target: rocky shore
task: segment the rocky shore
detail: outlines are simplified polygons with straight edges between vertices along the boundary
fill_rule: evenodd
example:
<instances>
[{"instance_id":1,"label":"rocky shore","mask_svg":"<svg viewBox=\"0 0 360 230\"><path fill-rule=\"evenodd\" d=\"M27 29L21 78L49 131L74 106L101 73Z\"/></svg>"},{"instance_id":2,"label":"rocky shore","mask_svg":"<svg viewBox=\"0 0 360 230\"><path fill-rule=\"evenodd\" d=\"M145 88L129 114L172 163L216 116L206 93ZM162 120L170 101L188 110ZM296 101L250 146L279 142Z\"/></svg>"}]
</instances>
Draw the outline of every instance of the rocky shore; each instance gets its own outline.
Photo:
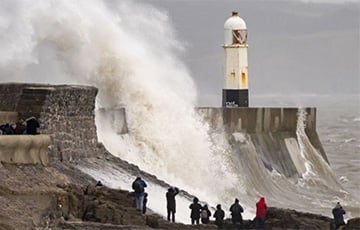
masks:
<instances>
[{"instance_id":1,"label":"rocky shore","mask_svg":"<svg viewBox=\"0 0 360 230\"><path fill-rule=\"evenodd\" d=\"M47 166L11 164L5 163L0 164L0 214L0 230L31 229L217 229L215 225L188 225L177 223L169 223L163 217L156 214L143 215L134 208L134 198L132 192L118 189L112 189L105 186L96 186L96 181L76 168L76 163L69 163L55 162ZM274 207L268 208L266 224L267 229L333 229L331 218L314 214L298 212L294 210L281 209ZM348 220L348 224L342 229L360 229L360 218ZM96 157L95 161L113 160L119 164L127 163L108 154ZM250 220L245 220L241 229L253 229L255 224ZM236 229L229 220L225 220L225 229ZM137 167L129 164L129 170L136 170Z\"/></svg>"}]
</instances>

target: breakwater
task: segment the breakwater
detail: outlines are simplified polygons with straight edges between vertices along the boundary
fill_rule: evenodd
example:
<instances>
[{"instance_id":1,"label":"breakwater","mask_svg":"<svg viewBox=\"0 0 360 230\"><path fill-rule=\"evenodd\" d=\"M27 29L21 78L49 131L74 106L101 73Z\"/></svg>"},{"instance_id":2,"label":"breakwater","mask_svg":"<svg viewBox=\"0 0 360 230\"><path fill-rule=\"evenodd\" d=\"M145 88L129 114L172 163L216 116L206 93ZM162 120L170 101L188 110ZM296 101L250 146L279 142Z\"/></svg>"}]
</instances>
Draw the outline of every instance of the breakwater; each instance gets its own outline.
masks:
<instances>
[{"instance_id":1,"label":"breakwater","mask_svg":"<svg viewBox=\"0 0 360 230\"><path fill-rule=\"evenodd\" d=\"M95 87L67 85L27 84L15 83L0 84L0 121L4 122L31 116L37 117L40 122L40 133L50 135L52 144L49 143L49 160L69 161L95 156L97 152L97 138L95 120L95 99L98 91ZM195 109L214 132L221 130L228 134L230 140L235 138L233 134L240 133L247 133L250 137L265 166L270 169L274 168L286 176L293 176L304 170L297 164L296 156L299 156L300 147L289 143L288 139L296 140L296 134L298 114L298 108L217 108L203 107ZM306 108L305 131L311 143L327 162L327 158L316 131L316 108ZM116 109L99 109L98 113L107 118L112 126L117 128L117 133L123 134L128 132L126 113L124 108Z\"/></svg>"},{"instance_id":2,"label":"breakwater","mask_svg":"<svg viewBox=\"0 0 360 230\"><path fill-rule=\"evenodd\" d=\"M300 145L297 139L298 118L299 108L278 108L198 108L197 110L208 124L213 132L223 131L228 134L228 138L232 143L234 148L239 148L236 144L236 140L237 134L246 134L253 145L257 154L264 164L270 171L274 169L284 175L288 177L300 175L305 172L302 162L299 162L300 152ZM326 162L328 162L325 152L316 131L316 108L305 108L304 128L310 142L321 155ZM240 150L233 149L235 153Z\"/></svg>"}]
</instances>

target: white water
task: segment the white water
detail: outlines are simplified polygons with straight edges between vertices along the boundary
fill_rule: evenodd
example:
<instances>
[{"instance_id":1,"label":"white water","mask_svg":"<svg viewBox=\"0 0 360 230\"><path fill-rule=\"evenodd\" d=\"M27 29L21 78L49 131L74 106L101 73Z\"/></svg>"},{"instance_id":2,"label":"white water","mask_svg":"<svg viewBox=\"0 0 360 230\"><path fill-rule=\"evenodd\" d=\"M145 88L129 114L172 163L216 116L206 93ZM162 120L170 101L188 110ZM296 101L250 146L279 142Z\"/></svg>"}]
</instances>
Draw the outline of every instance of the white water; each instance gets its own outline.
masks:
<instances>
[{"instance_id":1,"label":"white water","mask_svg":"<svg viewBox=\"0 0 360 230\"><path fill-rule=\"evenodd\" d=\"M260 195L266 195L269 205L279 205L307 210L314 204L320 206L313 210L319 213L330 208L335 201L343 199L349 204L352 199L337 197L339 185L333 181L331 171L316 155L304 136L299 139L300 147L307 171L307 175L313 175L312 179L293 182L275 172L270 173L263 165L256 153L254 145L245 134L236 134L240 143L240 154L234 157L223 132L210 133L208 127L193 110L196 100L196 92L194 83L186 68L179 58L183 49L182 44L176 40L176 33L167 14L148 5L144 5L131 1L122 1L109 7L103 2L95 0L73 1L58 0L40 1L23 1L2 0L0 10L0 46L2 51L0 55L0 65L1 81L43 82L50 83L74 83L94 85L99 88L97 107L111 108L121 106L126 108L129 135L118 135L108 125L107 121L97 115L98 137L112 153L137 165L142 169L169 183L187 191L214 206L220 202L226 210L235 197L239 198L246 210L245 218L253 218L254 205ZM158 194L164 192L166 188L150 189L150 198L157 202L149 203L151 209L158 210L163 209L163 196ZM105 181L113 186L129 184L129 175L123 179L103 176ZM111 174L111 167L98 169L92 173L94 177ZM313 191L326 191L322 186L330 190L329 195L319 196ZM184 208L180 215L188 218L188 209Z\"/></svg>"},{"instance_id":2,"label":"white water","mask_svg":"<svg viewBox=\"0 0 360 230\"><path fill-rule=\"evenodd\" d=\"M15 81L57 83L74 83L94 85L100 89L96 106L108 108L120 105L126 108L128 126L131 136L118 139L109 132L99 133L99 139L108 142L107 146L114 154L119 155L136 164L142 169L159 176L166 181L201 197L206 197L213 202L217 202L215 194L221 194L224 189L233 187L234 182L222 158L223 149L211 142L207 126L203 124L194 110L196 95L194 83L186 68L178 57L183 49L181 44L175 38L175 33L166 14L148 5L142 5L127 0L113 5L111 9L102 1L93 0L87 1L9 1L1 1L0 27L2 36L0 42L2 50L0 58L0 71L3 77L2 81ZM128 152L118 150L127 148ZM102 120L97 126L101 127ZM131 13L135 10L136 14Z\"/></svg>"}]
</instances>

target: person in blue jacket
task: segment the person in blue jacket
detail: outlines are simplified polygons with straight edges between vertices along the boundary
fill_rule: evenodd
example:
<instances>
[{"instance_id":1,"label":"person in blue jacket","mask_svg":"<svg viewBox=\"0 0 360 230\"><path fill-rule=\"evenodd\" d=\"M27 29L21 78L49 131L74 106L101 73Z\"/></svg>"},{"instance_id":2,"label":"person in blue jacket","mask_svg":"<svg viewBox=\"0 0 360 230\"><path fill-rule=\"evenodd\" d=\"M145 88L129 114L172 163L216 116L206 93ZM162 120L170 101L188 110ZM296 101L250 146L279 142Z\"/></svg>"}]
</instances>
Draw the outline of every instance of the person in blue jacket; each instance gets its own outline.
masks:
<instances>
[{"instance_id":1,"label":"person in blue jacket","mask_svg":"<svg viewBox=\"0 0 360 230\"><path fill-rule=\"evenodd\" d=\"M134 191L135 197L136 209L139 210L143 211L143 203L144 197L145 187L147 187L147 185L144 180L141 179L141 177L137 177L133 183L132 182L132 187Z\"/></svg>"}]
</instances>

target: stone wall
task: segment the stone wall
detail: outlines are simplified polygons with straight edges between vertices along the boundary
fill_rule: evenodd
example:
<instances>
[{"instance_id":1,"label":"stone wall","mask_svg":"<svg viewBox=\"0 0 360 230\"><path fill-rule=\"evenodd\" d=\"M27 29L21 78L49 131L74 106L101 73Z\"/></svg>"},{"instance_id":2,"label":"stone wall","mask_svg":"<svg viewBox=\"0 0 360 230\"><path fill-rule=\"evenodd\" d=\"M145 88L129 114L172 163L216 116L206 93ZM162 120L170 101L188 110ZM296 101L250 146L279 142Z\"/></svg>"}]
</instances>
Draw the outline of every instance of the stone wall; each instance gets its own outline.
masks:
<instances>
[{"instance_id":1,"label":"stone wall","mask_svg":"<svg viewBox=\"0 0 360 230\"><path fill-rule=\"evenodd\" d=\"M0 125L5 124L11 122L16 122L16 121L18 118L18 114L17 112L1 111L0 112Z\"/></svg>"},{"instance_id":2,"label":"stone wall","mask_svg":"<svg viewBox=\"0 0 360 230\"><path fill-rule=\"evenodd\" d=\"M0 111L16 111L16 107L20 97L24 84L16 83L10 83L8 84L0 84L0 99L1 97L0 104Z\"/></svg>"},{"instance_id":3,"label":"stone wall","mask_svg":"<svg viewBox=\"0 0 360 230\"><path fill-rule=\"evenodd\" d=\"M49 94L43 106L43 110L40 115L41 123L41 131L45 133L51 134L53 143L49 153L51 157L61 160L74 160L95 155L97 150L97 138L95 122L95 116L94 112L95 106L95 98L97 93L97 89L93 87L75 86L58 86L49 91ZM23 114L27 111L19 111L19 114Z\"/></svg>"},{"instance_id":4,"label":"stone wall","mask_svg":"<svg viewBox=\"0 0 360 230\"><path fill-rule=\"evenodd\" d=\"M49 148L49 156L50 160L70 161L95 155L97 150L97 139L94 110L95 108L95 100L98 90L94 87L86 86L64 85L26 84L12 83L7 84L0 84L0 110L5 111L13 111L18 113L18 118L25 119L30 116L34 116L39 120L40 124L39 132L42 134L47 134L51 136L51 144Z\"/></svg>"}]
</instances>

